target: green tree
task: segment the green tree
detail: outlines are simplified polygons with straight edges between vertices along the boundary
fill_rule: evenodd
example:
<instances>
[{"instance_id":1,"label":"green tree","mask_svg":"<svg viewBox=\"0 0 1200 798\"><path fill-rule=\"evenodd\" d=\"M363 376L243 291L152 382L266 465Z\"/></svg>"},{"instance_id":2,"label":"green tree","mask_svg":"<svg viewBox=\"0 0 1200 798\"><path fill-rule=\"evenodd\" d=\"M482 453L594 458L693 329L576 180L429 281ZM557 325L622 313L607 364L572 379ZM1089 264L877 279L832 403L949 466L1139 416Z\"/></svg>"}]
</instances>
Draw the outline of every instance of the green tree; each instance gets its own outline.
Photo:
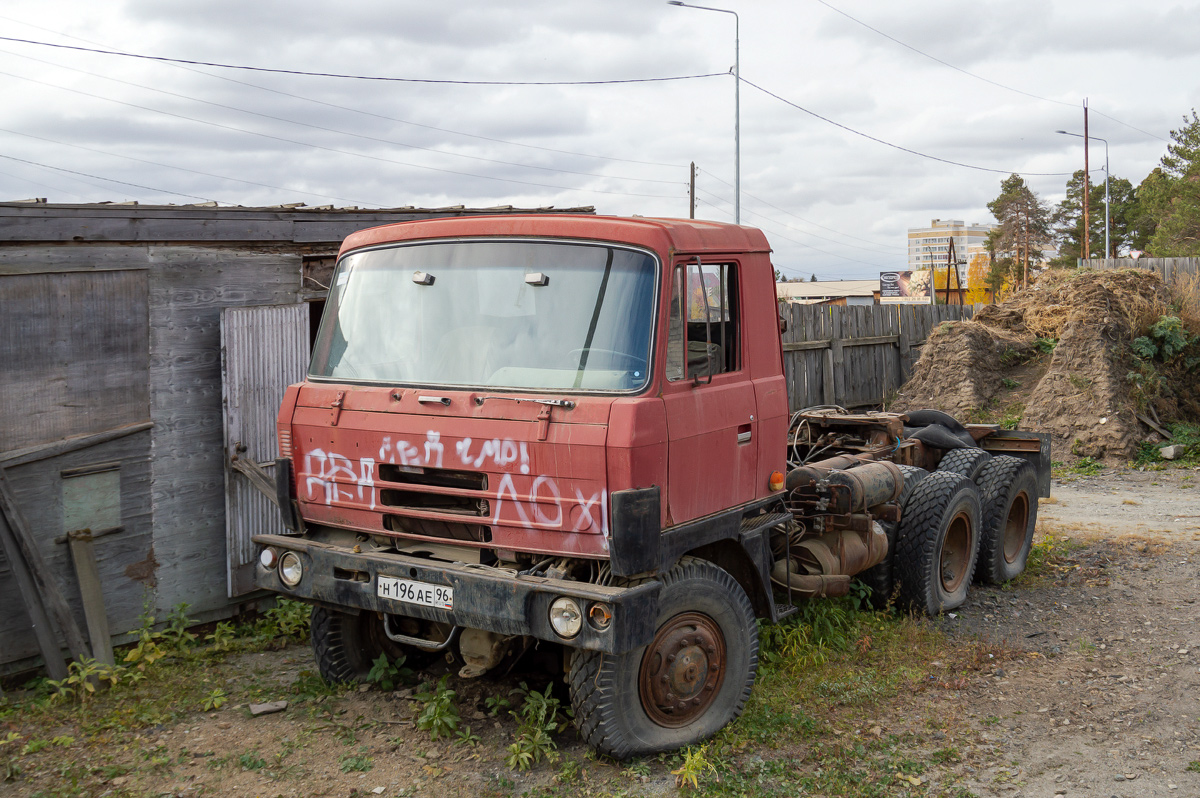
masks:
<instances>
[{"instance_id":1,"label":"green tree","mask_svg":"<svg viewBox=\"0 0 1200 798\"><path fill-rule=\"evenodd\" d=\"M1144 217L1140 222L1143 230L1152 226L1153 232L1147 243L1149 253L1158 257L1175 257L1200 256L1200 117L1193 108L1190 119L1184 116L1185 126L1171 132L1172 140L1158 166L1139 187L1145 207Z\"/></svg>"},{"instance_id":2,"label":"green tree","mask_svg":"<svg viewBox=\"0 0 1200 798\"><path fill-rule=\"evenodd\" d=\"M816 276L815 273L810 276L810 282L816 282L818 281Z\"/></svg>"},{"instance_id":3,"label":"green tree","mask_svg":"<svg viewBox=\"0 0 1200 798\"><path fill-rule=\"evenodd\" d=\"M1113 178L1109 185L1109 251L1104 253L1105 213L1105 187L1103 182L1091 186L1089 208L1089 251L1104 257L1117 257L1118 252L1127 250L1133 244L1135 227L1139 214L1137 191L1126 178ZM1074 267L1082 254L1083 223L1081 198L1083 187L1083 170L1077 170L1067 182L1065 198L1055 209L1051 216L1051 223L1059 254L1050 264L1056 267Z\"/></svg>"},{"instance_id":4,"label":"green tree","mask_svg":"<svg viewBox=\"0 0 1200 798\"><path fill-rule=\"evenodd\" d=\"M989 236L989 244L993 257L993 271L1006 262L1013 264L1007 267L1012 274L1012 283L1019 277L1022 285L1028 284L1029 268L1038 265L1043 259L1043 247L1052 241L1049 211L1039 197L1032 191L1021 177L1014 173L1002 181L1000 194L987 206L999 223L999 229L995 231L995 236Z\"/></svg>"}]
</instances>

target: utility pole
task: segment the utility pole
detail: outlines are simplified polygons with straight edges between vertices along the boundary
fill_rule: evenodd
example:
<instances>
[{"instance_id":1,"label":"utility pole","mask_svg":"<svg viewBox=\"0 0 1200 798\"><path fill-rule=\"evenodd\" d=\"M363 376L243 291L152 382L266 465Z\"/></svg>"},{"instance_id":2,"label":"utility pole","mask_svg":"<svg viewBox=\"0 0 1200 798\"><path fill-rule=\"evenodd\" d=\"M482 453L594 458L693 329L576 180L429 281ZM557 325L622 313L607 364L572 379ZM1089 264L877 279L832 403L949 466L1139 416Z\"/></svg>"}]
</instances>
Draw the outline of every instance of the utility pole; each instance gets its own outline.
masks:
<instances>
[{"instance_id":1,"label":"utility pole","mask_svg":"<svg viewBox=\"0 0 1200 798\"><path fill-rule=\"evenodd\" d=\"M1088 121L1088 108L1086 97L1083 104L1084 120L1084 146L1085 162L1083 196L1082 200L1083 208L1083 258L1086 260L1090 258L1090 232L1089 213L1090 197Z\"/></svg>"},{"instance_id":2,"label":"utility pole","mask_svg":"<svg viewBox=\"0 0 1200 798\"><path fill-rule=\"evenodd\" d=\"M689 203L690 207L689 214L689 219L695 219L695 191L696 169L695 163L691 161L690 168L689 197Z\"/></svg>"}]
</instances>

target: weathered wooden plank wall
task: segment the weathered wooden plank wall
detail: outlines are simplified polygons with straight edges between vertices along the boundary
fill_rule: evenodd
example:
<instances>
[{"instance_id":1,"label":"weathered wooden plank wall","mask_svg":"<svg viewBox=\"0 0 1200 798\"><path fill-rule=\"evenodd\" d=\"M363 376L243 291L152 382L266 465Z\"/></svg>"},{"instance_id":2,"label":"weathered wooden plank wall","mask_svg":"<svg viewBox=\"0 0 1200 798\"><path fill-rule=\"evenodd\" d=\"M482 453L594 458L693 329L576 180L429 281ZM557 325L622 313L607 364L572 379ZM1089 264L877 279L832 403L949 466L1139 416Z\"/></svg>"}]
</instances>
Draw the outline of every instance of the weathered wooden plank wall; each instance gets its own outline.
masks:
<instances>
[{"instance_id":1,"label":"weathered wooden plank wall","mask_svg":"<svg viewBox=\"0 0 1200 798\"><path fill-rule=\"evenodd\" d=\"M227 605L223 433L220 345L220 314L223 307L294 303L300 290L301 256L297 254L253 252L193 247L151 247L149 253L150 275L150 412L154 425L151 487L155 527L154 554L158 564L158 606L166 609L186 600L191 606L188 611L199 616Z\"/></svg>"},{"instance_id":2,"label":"weathered wooden plank wall","mask_svg":"<svg viewBox=\"0 0 1200 798\"><path fill-rule=\"evenodd\" d=\"M919 355L918 350L934 327L943 321L971 318L974 306L938 305L909 305L843 306L791 304L783 306L782 312L788 321L788 330L783 334L784 366L792 410L824 404L835 404L850 408L862 408L881 405L888 394L899 389L908 378Z\"/></svg>"},{"instance_id":3,"label":"weathered wooden plank wall","mask_svg":"<svg viewBox=\"0 0 1200 798\"><path fill-rule=\"evenodd\" d=\"M1087 261L1079 260L1080 265L1103 269L1120 269L1133 268L1154 271L1167 283L1188 281L1195 288L1200 277L1200 258L1192 257L1182 257L1180 258L1139 258L1095 259Z\"/></svg>"},{"instance_id":4,"label":"weathered wooden plank wall","mask_svg":"<svg viewBox=\"0 0 1200 798\"><path fill-rule=\"evenodd\" d=\"M145 598L153 593L156 582L153 553L150 495L149 430L48 459L5 468L6 477L20 506L28 509L24 513L53 579L57 582L79 624L85 624L81 598L67 544L58 540L65 534L62 472L102 463L116 463L119 476L120 532L97 539L94 545L110 630L118 635L138 627ZM0 644L0 663L19 661L39 655L35 636L7 563L0 554Z\"/></svg>"},{"instance_id":5,"label":"weathered wooden plank wall","mask_svg":"<svg viewBox=\"0 0 1200 798\"><path fill-rule=\"evenodd\" d=\"M7 416L0 428L0 453L147 419L148 415L147 358L147 272L126 258L121 270L0 275L4 310L0 314L0 404ZM92 260L88 252L77 253L83 261ZM61 257L60 252L44 252L48 258Z\"/></svg>"}]
</instances>

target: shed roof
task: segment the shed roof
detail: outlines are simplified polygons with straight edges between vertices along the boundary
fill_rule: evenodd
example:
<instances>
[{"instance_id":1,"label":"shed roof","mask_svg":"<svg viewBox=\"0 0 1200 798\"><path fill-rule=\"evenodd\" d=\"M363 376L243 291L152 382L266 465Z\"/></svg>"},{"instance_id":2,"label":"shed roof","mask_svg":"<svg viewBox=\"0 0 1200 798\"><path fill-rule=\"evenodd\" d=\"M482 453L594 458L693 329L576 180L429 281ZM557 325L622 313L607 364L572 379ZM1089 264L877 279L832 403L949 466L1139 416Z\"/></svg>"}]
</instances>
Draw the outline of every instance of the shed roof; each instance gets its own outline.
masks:
<instances>
[{"instance_id":1,"label":"shed roof","mask_svg":"<svg viewBox=\"0 0 1200 798\"><path fill-rule=\"evenodd\" d=\"M798 301L821 300L857 296L872 296L879 288L879 279L872 280L852 280L805 282L785 282L776 284L777 298Z\"/></svg>"}]
</instances>

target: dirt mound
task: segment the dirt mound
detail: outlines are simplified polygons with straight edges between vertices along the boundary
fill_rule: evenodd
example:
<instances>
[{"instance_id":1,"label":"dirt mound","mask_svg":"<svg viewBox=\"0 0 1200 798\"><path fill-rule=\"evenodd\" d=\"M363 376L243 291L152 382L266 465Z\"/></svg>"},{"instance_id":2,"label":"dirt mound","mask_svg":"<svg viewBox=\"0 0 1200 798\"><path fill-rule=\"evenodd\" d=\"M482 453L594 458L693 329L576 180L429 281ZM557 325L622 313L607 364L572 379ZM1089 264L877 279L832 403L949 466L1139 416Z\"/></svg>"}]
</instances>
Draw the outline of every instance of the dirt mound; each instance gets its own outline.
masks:
<instances>
[{"instance_id":1,"label":"dirt mound","mask_svg":"<svg viewBox=\"0 0 1200 798\"><path fill-rule=\"evenodd\" d=\"M1132 270L1114 271L1051 271L1032 286L1003 303L982 309L972 321L943 323L931 333L910 381L903 388L895 405L899 410L933 407L968 421L1012 424L1019 420L1023 428L1051 432L1056 459L1070 454L1110 460L1131 458L1149 431L1137 418L1139 402L1146 404L1145 396L1137 396L1136 363L1128 345L1170 308L1171 294L1153 273ZM1178 411L1167 390L1160 398L1166 411Z\"/></svg>"}]
</instances>

